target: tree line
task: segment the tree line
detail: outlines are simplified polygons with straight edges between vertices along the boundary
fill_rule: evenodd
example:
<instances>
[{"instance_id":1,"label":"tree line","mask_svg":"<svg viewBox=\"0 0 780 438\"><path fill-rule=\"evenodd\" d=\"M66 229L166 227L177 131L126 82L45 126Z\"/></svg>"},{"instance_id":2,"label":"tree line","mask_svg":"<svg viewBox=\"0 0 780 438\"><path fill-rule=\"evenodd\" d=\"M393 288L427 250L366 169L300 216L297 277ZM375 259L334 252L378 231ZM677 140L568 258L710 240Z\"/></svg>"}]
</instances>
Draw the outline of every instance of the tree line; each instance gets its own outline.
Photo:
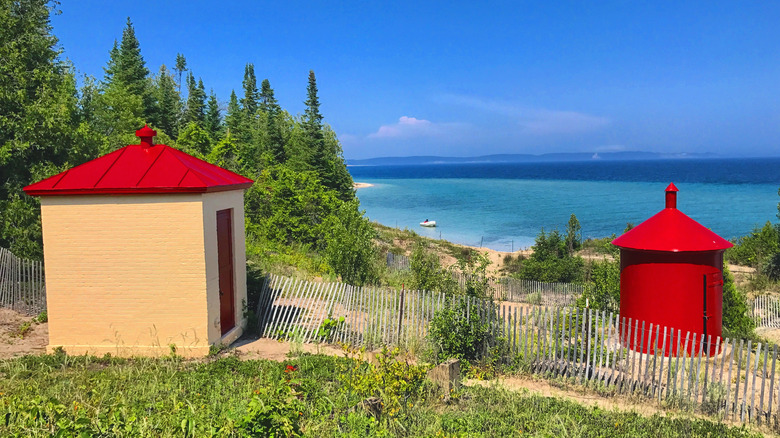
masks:
<instances>
[{"instance_id":1,"label":"tree line","mask_svg":"<svg viewBox=\"0 0 780 438\"><path fill-rule=\"evenodd\" d=\"M171 69L163 64L153 74L144 60L131 18L109 51L102 79L87 76L78 82L75 67L62 59L63 52L49 22L55 5L47 0L0 0L0 105L0 245L25 258L43 259L39 200L24 195L22 187L138 141L133 132L147 123L159 133L156 140L255 180L245 197L248 244L298 245L322 253L330 270L358 284L372 279L373 230L361 212L336 134L323 120L314 70L308 73L304 114L294 116L280 106L268 78L259 82L253 63L246 64L239 94L231 92L224 111L213 89L209 91L181 53L175 55Z\"/></svg>"}]
</instances>

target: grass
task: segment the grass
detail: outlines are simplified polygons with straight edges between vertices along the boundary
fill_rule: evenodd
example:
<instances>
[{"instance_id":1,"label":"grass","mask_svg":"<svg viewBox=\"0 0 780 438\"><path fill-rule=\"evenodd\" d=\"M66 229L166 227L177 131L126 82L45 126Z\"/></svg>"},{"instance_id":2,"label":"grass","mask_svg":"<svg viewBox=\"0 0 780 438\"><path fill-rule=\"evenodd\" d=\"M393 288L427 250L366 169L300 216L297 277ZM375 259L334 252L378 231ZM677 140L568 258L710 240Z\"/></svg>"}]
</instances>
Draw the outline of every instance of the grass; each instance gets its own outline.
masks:
<instances>
[{"instance_id":1,"label":"grass","mask_svg":"<svg viewBox=\"0 0 780 438\"><path fill-rule=\"evenodd\" d=\"M496 388L464 387L451 394L442 394L421 378L422 368L395 360L391 354L374 366L352 358L303 355L284 363L265 361L242 361L234 357L211 358L201 361L185 361L175 356L158 359L131 359L78 357L56 354L24 357L0 362L0 413L6 420L0 423L1 436L271 436L384 436L461 437L502 436L624 436L629 437L654 436L761 436L743 427L738 428L699 419L657 415L646 417L637 414L587 407L568 401Z\"/></svg>"}]
</instances>

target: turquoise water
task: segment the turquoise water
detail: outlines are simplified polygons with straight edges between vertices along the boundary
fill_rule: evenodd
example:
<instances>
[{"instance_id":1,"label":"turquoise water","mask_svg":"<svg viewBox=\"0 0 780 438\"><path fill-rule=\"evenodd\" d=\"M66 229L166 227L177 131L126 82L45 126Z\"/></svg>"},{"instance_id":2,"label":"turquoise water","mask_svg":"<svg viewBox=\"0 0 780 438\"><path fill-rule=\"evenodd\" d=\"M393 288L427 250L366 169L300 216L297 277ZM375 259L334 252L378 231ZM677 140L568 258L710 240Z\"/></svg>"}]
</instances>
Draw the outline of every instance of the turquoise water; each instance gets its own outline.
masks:
<instances>
[{"instance_id":1,"label":"turquoise water","mask_svg":"<svg viewBox=\"0 0 780 438\"><path fill-rule=\"evenodd\" d=\"M638 224L664 208L664 190L669 182L619 181L594 181L547 179L453 178L376 178L368 175L370 170L361 169L359 174L351 169L355 181L369 183L375 186L356 190L362 206L370 219L391 227L408 228L424 236L443 239L458 243L506 251L529 247L541 229L564 231L570 216L573 212L581 222L583 237L602 237L621 234L627 223ZM678 209L725 238L734 238L748 233L756 226L769 221L776 222L778 196L776 183L752 183L728 184L674 181L678 188ZM431 229L418 226L425 218L437 221L437 227Z\"/></svg>"}]
</instances>

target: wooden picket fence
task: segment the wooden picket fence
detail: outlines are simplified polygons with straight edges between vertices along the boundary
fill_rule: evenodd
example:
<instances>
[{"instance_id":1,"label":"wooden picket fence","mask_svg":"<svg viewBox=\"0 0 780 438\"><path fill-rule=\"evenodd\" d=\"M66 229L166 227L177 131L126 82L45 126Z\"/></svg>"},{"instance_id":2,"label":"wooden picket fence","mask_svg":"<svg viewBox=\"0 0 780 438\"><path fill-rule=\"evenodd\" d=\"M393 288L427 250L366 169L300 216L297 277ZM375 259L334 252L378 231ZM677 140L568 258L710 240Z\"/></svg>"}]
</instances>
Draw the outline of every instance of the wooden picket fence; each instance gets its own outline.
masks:
<instances>
[{"instance_id":1,"label":"wooden picket fence","mask_svg":"<svg viewBox=\"0 0 780 438\"><path fill-rule=\"evenodd\" d=\"M44 270L42 262L19 258L5 248L0 248L0 308L6 308L32 316L46 310L46 300Z\"/></svg>"},{"instance_id":2,"label":"wooden picket fence","mask_svg":"<svg viewBox=\"0 0 780 438\"><path fill-rule=\"evenodd\" d=\"M550 306L572 306L585 290L586 286L582 284L550 282L543 282L503 277L498 280L493 287L495 291L494 298L504 301Z\"/></svg>"},{"instance_id":3,"label":"wooden picket fence","mask_svg":"<svg viewBox=\"0 0 780 438\"><path fill-rule=\"evenodd\" d=\"M336 283L316 283L281 277L271 277L265 282L258 305L261 333L275 339L294 339L304 342L335 342L370 347L402 344L425 338L434 315L446 307L471 324L479 324L484 335L478 350L486 357L548 377L565 378L574 383L599 388L603 392L642 396L659 404L694 410L719 417L745 422L763 422L780 429L780 377L776 373L777 347L736 339L723 339L624 318L608 312L573 307L543 306L480 299L420 291L404 291L357 287Z\"/></svg>"},{"instance_id":4,"label":"wooden picket fence","mask_svg":"<svg viewBox=\"0 0 780 438\"><path fill-rule=\"evenodd\" d=\"M266 338L299 340L305 343L321 341L341 342L356 345L376 346L402 343L414 339L420 339L426 336L429 323L436 311L442 308L444 301L444 294L421 291L403 291L353 286L340 283L316 283L271 275L264 283L258 303L260 331Z\"/></svg>"},{"instance_id":5,"label":"wooden picket fence","mask_svg":"<svg viewBox=\"0 0 780 438\"><path fill-rule=\"evenodd\" d=\"M752 308L752 315L756 323L756 328L780 328L780 297L768 295L762 295L754 298Z\"/></svg>"},{"instance_id":6,"label":"wooden picket fence","mask_svg":"<svg viewBox=\"0 0 780 438\"><path fill-rule=\"evenodd\" d=\"M410 269L410 258L406 256L392 253L391 251L386 254L386 264L387 268L392 270L399 271L406 270Z\"/></svg>"}]
</instances>

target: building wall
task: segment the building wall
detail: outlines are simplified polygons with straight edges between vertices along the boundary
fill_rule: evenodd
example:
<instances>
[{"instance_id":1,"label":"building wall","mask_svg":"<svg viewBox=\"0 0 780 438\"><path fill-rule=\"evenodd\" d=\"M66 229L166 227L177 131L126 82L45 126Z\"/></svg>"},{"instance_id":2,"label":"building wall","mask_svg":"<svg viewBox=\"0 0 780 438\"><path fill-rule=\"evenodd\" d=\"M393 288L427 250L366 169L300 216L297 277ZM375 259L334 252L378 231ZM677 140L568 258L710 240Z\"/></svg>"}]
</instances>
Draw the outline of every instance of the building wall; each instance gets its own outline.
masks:
<instances>
[{"instance_id":1,"label":"building wall","mask_svg":"<svg viewBox=\"0 0 780 438\"><path fill-rule=\"evenodd\" d=\"M210 334L206 284L206 263L204 251L204 194L171 194L167 195L79 196L47 196L41 197L49 322L49 350L60 346L70 353L110 353L118 355L151 354L168 354L173 343L178 353L186 356L207 354L209 348ZM236 253L244 253L236 244Z\"/></svg>"},{"instance_id":2,"label":"building wall","mask_svg":"<svg viewBox=\"0 0 780 438\"><path fill-rule=\"evenodd\" d=\"M243 190L228 191L203 194L203 239L205 243L206 271L206 278L208 293L208 338L211 343L229 344L241 335L246 322L243 317L243 305L247 298L246 279L246 260ZM232 209L233 263L234 273L235 321L236 329L222 337L220 327L220 310L216 212L225 209Z\"/></svg>"}]
</instances>

